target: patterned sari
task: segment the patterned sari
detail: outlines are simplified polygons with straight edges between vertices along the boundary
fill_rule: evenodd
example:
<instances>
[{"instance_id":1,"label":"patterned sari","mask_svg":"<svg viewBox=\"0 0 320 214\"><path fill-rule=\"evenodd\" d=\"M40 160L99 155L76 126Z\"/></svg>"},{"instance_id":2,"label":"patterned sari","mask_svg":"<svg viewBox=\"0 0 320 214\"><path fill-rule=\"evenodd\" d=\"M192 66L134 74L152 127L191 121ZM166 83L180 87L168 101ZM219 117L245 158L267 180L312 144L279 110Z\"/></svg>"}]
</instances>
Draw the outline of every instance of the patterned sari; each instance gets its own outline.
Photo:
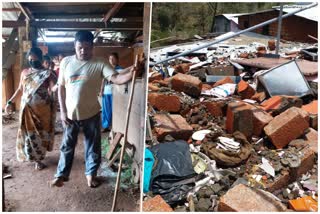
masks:
<instances>
[{"instance_id":1,"label":"patterned sari","mask_svg":"<svg viewBox=\"0 0 320 214\"><path fill-rule=\"evenodd\" d=\"M54 127L55 123L56 107L54 99L49 94L48 90L51 73L47 70L39 70L37 71L31 71L31 73L27 74L22 81L23 87L23 93L21 103L19 119L20 125L18 131L16 146L17 157L18 161L40 161L44 159L47 151L52 151L54 140Z\"/></svg>"}]
</instances>

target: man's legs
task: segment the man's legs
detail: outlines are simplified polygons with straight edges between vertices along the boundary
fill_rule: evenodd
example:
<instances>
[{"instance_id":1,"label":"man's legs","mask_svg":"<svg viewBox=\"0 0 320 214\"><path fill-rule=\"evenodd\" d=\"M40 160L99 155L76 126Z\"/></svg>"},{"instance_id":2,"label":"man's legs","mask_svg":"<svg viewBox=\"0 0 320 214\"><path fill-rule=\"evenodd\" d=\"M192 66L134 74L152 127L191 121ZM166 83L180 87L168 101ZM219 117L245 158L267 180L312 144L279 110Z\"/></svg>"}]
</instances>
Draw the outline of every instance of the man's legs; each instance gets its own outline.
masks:
<instances>
[{"instance_id":1,"label":"man's legs","mask_svg":"<svg viewBox=\"0 0 320 214\"><path fill-rule=\"evenodd\" d=\"M101 142L100 121L100 113L95 116L86 120L81 121L85 138L85 158L86 162L85 166L86 170L85 169L85 174L87 177L88 181L88 185L91 187L95 187L97 183L95 181L96 174L101 162Z\"/></svg>"},{"instance_id":2,"label":"man's legs","mask_svg":"<svg viewBox=\"0 0 320 214\"><path fill-rule=\"evenodd\" d=\"M55 176L58 179L54 179L61 184L61 181L68 179L69 176L71 171L74 155L75 148L77 141L79 130L79 125L77 121L70 121L71 124L66 126L64 130L63 138L62 143L60 149L60 157L57 169L57 172ZM61 186L60 184L56 185L54 182L53 185L59 186Z\"/></svg>"}]
</instances>

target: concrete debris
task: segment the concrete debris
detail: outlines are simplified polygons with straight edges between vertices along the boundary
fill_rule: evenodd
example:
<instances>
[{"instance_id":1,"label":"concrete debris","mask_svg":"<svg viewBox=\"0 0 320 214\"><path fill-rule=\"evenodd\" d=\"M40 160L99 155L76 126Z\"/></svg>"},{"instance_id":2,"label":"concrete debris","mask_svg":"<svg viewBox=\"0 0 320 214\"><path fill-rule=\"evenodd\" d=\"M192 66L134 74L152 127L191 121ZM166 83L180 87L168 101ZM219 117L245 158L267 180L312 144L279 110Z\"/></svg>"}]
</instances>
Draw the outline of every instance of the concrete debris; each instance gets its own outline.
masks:
<instances>
[{"instance_id":1,"label":"concrete debris","mask_svg":"<svg viewBox=\"0 0 320 214\"><path fill-rule=\"evenodd\" d=\"M317 80L318 68L314 50L307 44L287 42L285 47L280 47L279 56L275 55L276 42L270 37L265 44L253 42L244 45L245 39L234 39L229 43L217 44L170 61L166 64L156 65L149 70L148 114L150 118L152 133L159 143L185 140L189 145L193 168L197 175L194 184L180 205L171 205L174 211L278 211L297 210L302 209L293 201L309 196L315 198L318 194L318 121ZM176 45L151 51L151 61L156 62L191 49L207 42L203 40L183 45ZM155 143L147 141L149 145Z\"/></svg>"}]
</instances>

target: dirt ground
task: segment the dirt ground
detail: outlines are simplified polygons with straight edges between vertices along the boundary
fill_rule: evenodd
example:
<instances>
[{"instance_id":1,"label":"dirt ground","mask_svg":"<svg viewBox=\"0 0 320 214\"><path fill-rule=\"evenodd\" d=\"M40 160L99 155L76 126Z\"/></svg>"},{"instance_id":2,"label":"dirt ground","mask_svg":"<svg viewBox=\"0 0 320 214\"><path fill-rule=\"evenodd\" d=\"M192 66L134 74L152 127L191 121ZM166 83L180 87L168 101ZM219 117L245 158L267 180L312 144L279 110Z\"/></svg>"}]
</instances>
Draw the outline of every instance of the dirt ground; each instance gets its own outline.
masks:
<instances>
[{"instance_id":1,"label":"dirt ground","mask_svg":"<svg viewBox=\"0 0 320 214\"><path fill-rule=\"evenodd\" d=\"M2 149L3 164L7 166L12 178L4 179L5 201L6 211L81 211L85 212L92 211L110 211L112 205L115 182L115 177L102 177L103 181L102 185L95 189L87 187L84 171L84 155L83 136L80 134L73 164L70 180L61 188L49 188L48 181L52 180L55 173L59 157L59 150L62 134L55 135L55 143L54 150L48 154L44 162L48 167L41 171L35 171L33 163L21 163L16 160L16 153L15 144L18 125L18 121L16 120L7 124L3 124ZM136 191L126 190L122 189L118 195L118 203L117 207L119 211L139 211L140 194Z\"/></svg>"}]
</instances>

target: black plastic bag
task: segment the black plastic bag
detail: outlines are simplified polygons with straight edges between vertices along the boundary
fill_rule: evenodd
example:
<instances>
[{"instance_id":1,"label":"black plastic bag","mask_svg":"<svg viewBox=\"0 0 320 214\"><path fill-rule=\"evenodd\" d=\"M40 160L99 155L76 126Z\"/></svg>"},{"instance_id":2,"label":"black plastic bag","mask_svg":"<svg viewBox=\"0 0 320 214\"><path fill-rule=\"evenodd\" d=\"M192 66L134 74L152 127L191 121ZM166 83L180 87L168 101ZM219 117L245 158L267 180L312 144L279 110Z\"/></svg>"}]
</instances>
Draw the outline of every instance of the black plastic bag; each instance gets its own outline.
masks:
<instances>
[{"instance_id":1,"label":"black plastic bag","mask_svg":"<svg viewBox=\"0 0 320 214\"><path fill-rule=\"evenodd\" d=\"M151 190L154 195L161 195L164 200L170 205L173 206L186 200L187 194L195 185L196 173L193 168L192 163L191 155L189 150L189 146L186 142L182 140L178 140L178 141L163 143L154 146L150 149L154 155L155 159L155 167L152 173L151 182Z\"/></svg>"}]
</instances>

